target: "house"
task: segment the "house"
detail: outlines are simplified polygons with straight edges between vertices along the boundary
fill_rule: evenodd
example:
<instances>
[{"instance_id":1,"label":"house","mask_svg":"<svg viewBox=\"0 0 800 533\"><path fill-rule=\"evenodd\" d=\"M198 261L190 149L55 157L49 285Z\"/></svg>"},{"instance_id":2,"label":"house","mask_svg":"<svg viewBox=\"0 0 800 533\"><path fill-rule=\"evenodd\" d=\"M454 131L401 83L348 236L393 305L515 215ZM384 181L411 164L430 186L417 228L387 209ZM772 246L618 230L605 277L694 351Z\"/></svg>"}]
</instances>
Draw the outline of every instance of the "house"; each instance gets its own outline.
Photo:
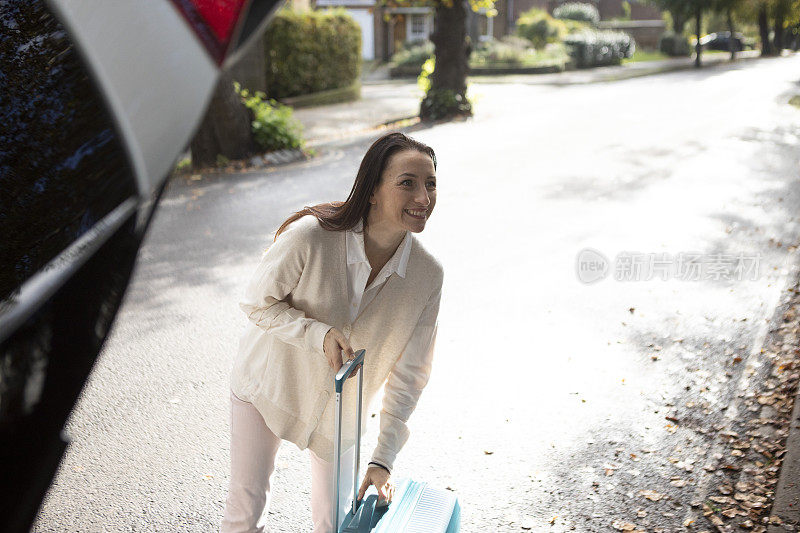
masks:
<instances>
[{"instance_id":1,"label":"house","mask_svg":"<svg viewBox=\"0 0 800 533\"><path fill-rule=\"evenodd\" d=\"M497 0L495 4L497 15L485 22L486 16L478 15L471 17L473 28L468 27L469 34L483 40L489 35L498 39L513 32L516 21L522 13L532 8L547 10L551 15L556 7L565 2L564 0ZM593 4L598 10L602 21L624 16L623 0L572 0ZM662 20L661 11L655 7L637 0L629 0L631 21L656 20ZM489 28L488 32L484 29L487 25Z\"/></svg>"},{"instance_id":2,"label":"house","mask_svg":"<svg viewBox=\"0 0 800 533\"><path fill-rule=\"evenodd\" d=\"M314 4L316 8L342 7L360 24L362 31L362 55L365 60L378 59L385 62L394 54L401 42L425 41L433 30L433 8L427 7L377 5L375 0L316 0Z\"/></svg>"},{"instance_id":3,"label":"house","mask_svg":"<svg viewBox=\"0 0 800 533\"><path fill-rule=\"evenodd\" d=\"M402 44L426 40L433 30L434 12L433 7L419 6L378 5L374 0L305 0L311 2L312 7L322 8L331 7L343 7L360 24L362 31L362 55L365 60L376 59L387 62ZM535 7L546 10L551 13L564 0L496 0L495 8L498 14L494 17L486 17L485 11L477 13L468 10L467 30L473 41L494 38L500 38L513 32L516 21L521 13ZM624 12L623 4L624 0L587 0L598 8L602 21L623 16ZM657 8L643 3L639 0L629 0L631 20L661 20L661 13Z\"/></svg>"}]
</instances>

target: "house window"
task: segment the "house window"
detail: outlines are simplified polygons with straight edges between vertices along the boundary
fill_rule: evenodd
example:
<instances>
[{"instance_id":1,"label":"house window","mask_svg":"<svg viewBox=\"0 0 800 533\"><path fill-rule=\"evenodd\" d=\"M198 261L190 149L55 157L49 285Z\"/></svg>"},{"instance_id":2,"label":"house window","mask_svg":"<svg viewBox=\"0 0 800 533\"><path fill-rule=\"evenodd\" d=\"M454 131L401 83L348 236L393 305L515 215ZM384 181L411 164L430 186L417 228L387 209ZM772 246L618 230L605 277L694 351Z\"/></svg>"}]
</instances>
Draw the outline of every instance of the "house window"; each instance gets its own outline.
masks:
<instances>
[{"instance_id":1,"label":"house window","mask_svg":"<svg viewBox=\"0 0 800 533\"><path fill-rule=\"evenodd\" d=\"M425 30L425 16L421 14L413 14L411 23L412 25L412 34L422 34Z\"/></svg>"},{"instance_id":2,"label":"house window","mask_svg":"<svg viewBox=\"0 0 800 533\"><path fill-rule=\"evenodd\" d=\"M411 41L424 40L428 38L429 31L428 30L428 15L423 13L414 13L410 15L409 20L407 40Z\"/></svg>"},{"instance_id":3,"label":"house window","mask_svg":"<svg viewBox=\"0 0 800 533\"><path fill-rule=\"evenodd\" d=\"M491 40L493 37L493 23L494 17L488 17L484 14L482 14L486 12L485 8L481 8L478 17L479 40L482 41Z\"/></svg>"}]
</instances>

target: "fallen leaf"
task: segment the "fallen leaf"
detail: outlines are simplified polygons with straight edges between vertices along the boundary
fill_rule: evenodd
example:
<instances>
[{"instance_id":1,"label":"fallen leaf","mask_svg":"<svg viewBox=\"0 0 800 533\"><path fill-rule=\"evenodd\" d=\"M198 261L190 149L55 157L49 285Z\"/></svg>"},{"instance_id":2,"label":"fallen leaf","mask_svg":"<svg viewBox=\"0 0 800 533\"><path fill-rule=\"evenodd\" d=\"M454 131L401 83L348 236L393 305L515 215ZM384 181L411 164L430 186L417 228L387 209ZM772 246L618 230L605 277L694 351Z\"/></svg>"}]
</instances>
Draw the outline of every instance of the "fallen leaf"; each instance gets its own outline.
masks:
<instances>
[{"instance_id":1,"label":"fallen leaf","mask_svg":"<svg viewBox=\"0 0 800 533\"><path fill-rule=\"evenodd\" d=\"M652 490L641 490L640 489L639 494L652 501L659 501L663 496L663 494L657 492Z\"/></svg>"}]
</instances>

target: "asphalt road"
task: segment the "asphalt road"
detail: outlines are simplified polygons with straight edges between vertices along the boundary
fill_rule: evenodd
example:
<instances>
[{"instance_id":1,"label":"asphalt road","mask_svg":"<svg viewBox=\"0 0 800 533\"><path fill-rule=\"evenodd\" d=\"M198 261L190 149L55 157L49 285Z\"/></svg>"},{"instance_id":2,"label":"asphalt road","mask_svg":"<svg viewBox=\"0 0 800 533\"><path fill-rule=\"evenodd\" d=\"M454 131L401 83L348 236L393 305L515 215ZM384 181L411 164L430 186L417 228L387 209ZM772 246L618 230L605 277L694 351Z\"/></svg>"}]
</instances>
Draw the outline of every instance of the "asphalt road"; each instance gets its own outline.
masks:
<instances>
[{"instance_id":1,"label":"asphalt road","mask_svg":"<svg viewBox=\"0 0 800 533\"><path fill-rule=\"evenodd\" d=\"M462 531L609 531L616 520L635 522L640 529L678 531L715 479L699 467L714 451L713 438L698 429L725 426L745 378L750 351L757 351L797 253L800 188L797 181L800 110L786 104L800 89L800 56L606 83L559 88L509 84L475 86L476 118L423 129L412 134L437 150L438 205L421 239L443 262L446 274L434 373L410 424L412 435L396 464L396 472L456 490L463 507ZM292 211L316 202L345 199L368 141L326 149L316 160L285 166L259 176L232 176L172 182L154 221L117 323L65 431L73 439L33 531L46 532L214 531L218 528L227 491L229 431L228 375L245 320L236 300L277 226ZM279 452L269 524L272 531L310 531L310 465L307 453L286 442ZM698 276L616 280L617 253L665 254L699 253L705 266ZM755 279L715 279L716 253L758 259ZM608 277L589 285L578 280L576 258L587 247L607 257ZM377 417L361 448L366 459L376 442ZM653 503L638 491L653 490L670 496ZM693 423L675 426L663 417L676 413ZM689 481L683 488L669 482L677 473Z\"/></svg>"}]
</instances>

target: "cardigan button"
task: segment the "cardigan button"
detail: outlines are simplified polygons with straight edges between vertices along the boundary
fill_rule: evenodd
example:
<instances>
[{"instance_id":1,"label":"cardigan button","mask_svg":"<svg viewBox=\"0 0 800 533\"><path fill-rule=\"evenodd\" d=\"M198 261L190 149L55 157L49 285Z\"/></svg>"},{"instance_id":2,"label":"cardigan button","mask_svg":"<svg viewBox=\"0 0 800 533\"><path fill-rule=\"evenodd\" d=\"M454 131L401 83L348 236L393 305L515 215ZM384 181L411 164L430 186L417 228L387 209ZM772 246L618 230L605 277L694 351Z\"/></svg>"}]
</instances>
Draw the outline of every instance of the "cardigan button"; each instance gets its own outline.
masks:
<instances>
[{"instance_id":1,"label":"cardigan button","mask_svg":"<svg viewBox=\"0 0 800 533\"><path fill-rule=\"evenodd\" d=\"M349 337L349 336L351 332L351 326L352 325L348 324L344 326L343 331L344 335Z\"/></svg>"}]
</instances>

